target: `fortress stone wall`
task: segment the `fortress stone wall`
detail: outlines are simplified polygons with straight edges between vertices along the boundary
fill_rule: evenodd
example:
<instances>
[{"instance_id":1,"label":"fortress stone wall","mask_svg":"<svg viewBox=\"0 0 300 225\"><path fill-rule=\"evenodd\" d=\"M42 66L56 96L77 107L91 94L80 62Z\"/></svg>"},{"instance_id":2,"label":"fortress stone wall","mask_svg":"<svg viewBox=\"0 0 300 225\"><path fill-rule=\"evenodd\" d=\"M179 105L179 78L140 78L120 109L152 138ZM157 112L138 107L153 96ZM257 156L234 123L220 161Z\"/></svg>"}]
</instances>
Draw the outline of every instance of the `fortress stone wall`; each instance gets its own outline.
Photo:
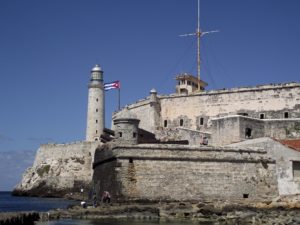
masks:
<instances>
[{"instance_id":1,"label":"fortress stone wall","mask_svg":"<svg viewBox=\"0 0 300 225\"><path fill-rule=\"evenodd\" d=\"M280 143L269 138L257 138L259 139L250 140L230 145L230 147L237 147L241 148L248 147L256 147L261 148L266 150L268 155L272 158L276 160L276 174L278 182L278 190L280 195L292 195L300 193L300 177L294 174L297 169L294 164L300 161L300 152L285 146Z\"/></svg>"},{"instance_id":2,"label":"fortress stone wall","mask_svg":"<svg viewBox=\"0 0 300 225\"><path fill-rule=\"evenodd\" d=\"M212 119L212 125L211 129L212 133L211 144L214 145L227 145L233 143L244 141L248 139L252 139L264 137L271 137L279 139L295 139L300 138L300 118L274 119L259 119L236 115L231 116L223 117ZM247 133L247 129L251 130L250 133Z\"/></svg>"},{"instance_id":3,"label":"fortress stone wall","mask_svg":"<svg viewBox=\"0 0 300 225\"><path fill-rule=\"evenodd\" d=\"M126 108L136 115L140 122L140 128L154 133L160 138L164 138L162 134L177 128L183 128L208 133L208 136L218 134L220 126L224 128L221 134L214 139L214 144L221 145L226 143L216 141L221 137L225 139L231 138L233 142L236 141L241 141L241 133L245 137L245 130L242 131L250 121L256 129L253 138L267 136L278 138L298 138L300 131L299 127L300 121L300 83L286 83L288 84L267 85L245 88L237 88L226 90L208 91L186 95L175 94L153 98L153 92L150 97L133 104L126 106ZM241 115L249 118L248 123L245 119L234 125L232 118L227 120L226 118L234 115ZM122 110L113 115L113 119L118 118L118 115L122 114ZM226 121L215 121L222 118ZM230 136L225 134L230 130ZM264 120L264 124L259 122ZM201 140L199 135L198 142Z\"/></svg>"},{"instance_id":4,"label":"fortress stone wall","mask_svg":"<svg viewBox=\"0 0 300 225\"><path fill-rule=\"evenodd\" d=\"M275 161L267 156L266 151L260 149L208 147L198 148L178 145L145 144L141 145L105 145L97 149L95 156L94 171L94 185L97 193L101 193L106 190L110 191L115 201L130 200L144 200L151 201L221 199L240 200L247 198L254 201L270 199L278 194L277 187L277 181L275 175Z\"/></svg>"},{"instance_id":5,"label":"fortress stone wall","mask_svg":"<svg viewBox=\"0 0 300 225\"><path fill-rule=\"evenodd\" d=\"M161 116L163 120L168 120L171 127L172 126L180 126L179 122L181 118L188 118L183 124L184 127L201 130L209 127L209 119L215 117L221 117L229 115L242 114L254 118L260 118L260 114L264 113L266 119L283 118L284 116L284 112L288 112L291 118L300 118L300 84L296 83L289 83L291 84L273 85L268 85L249 88L241 88L219 91L211 91L185 96L175 96L163 97L160 99L161 105ZM204 125L200 126L200 118L204 118Z\"/></svg>"}]
</instances>

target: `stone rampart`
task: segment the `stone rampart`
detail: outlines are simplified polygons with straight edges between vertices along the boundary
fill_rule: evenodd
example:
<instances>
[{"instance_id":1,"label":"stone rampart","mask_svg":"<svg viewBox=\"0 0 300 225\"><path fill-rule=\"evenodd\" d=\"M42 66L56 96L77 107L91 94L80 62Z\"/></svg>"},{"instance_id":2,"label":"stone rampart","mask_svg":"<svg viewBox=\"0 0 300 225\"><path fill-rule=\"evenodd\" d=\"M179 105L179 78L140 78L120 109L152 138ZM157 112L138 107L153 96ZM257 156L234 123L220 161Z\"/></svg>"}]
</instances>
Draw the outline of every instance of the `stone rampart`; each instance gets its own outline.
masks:
<instances>
[{"instance_id":1,"label":"stone rampart","mask_svg":"<svg viewBox=\"0 0 300 225\"><path fill-rule=\"evenodd\" d=\"M275 177L275 165L273 160L267 156L265 151L260 149L234 148L191 147L178 145L168 145L146 144L148 145L114 146L116 147L106 145L96 151L94 167L94 182L96 186L96 191L100 194L106 190L110 191L115 201L132 200L139 200L152 201L218 199L239 200L246 198L252 200L267 199L276 196L277 192L276 188L277 184Z\"/></svg>"},{"instance_id":2,"label":"stone rampart","mask_svg":"<svg viewBox=\"0 0 300 225\"><path fill-rule=\"evenodd\" d=\"M278 139L294 138L300 138L300 118L274 119L259 119L236 115L232 115L234 116L229 116L217 118L214 118L211 120L212 124L211 128L212 136L212 145L227 145L233 143L240 142L248 139L252 139L264 137L270 137Z\"/></svg>"},{"instance_id":3,"label":"stone rampart","mask_svg":"<svg viewBox=\"0 0 300 225\"><path fill-rule=\"evenodd\" d=\"M300 83L286 83L288 84L266 85L254 87L242 88L236 88L225 90L203 91L205 92L195 93L188 95L177 94L157 96L157 107L153 107L150 103L149 98L141 100L125 107L135 114L140 121L140 128L150 132L154 133L159 137L163 137L162 130L175 129L179 127L187 129L196 130L203 132L209 132L213 133L212 129L212 119L217 118L235 115L241 115L255 119L287 119L287 121L292 118L300 118ZM284 132L281 125L274 123L269 123L268 132L277 126L282 130L277 133L281 138ZM118 118L119 112L114 114L113 118ZM257 126L259 126L259 122L256 122Z\"/></svg>"},{"instance_id":4,"label":"stone rampart","mask_svg":"<svg viewBox=\"0 0 300 225\"><path fill-rule=\"evenodd\" d=\"M157 139L163 142L174 141L187 141L190 146L197 146L201 145L202 142L204 137L208 138L208 143L211 144L211 138L212 134L209 132L203 132L186 128L180 127L175 127L177 128L164 129L160 129L160 130L156 132L156 139Z\"/></svg>"}]
</instances>

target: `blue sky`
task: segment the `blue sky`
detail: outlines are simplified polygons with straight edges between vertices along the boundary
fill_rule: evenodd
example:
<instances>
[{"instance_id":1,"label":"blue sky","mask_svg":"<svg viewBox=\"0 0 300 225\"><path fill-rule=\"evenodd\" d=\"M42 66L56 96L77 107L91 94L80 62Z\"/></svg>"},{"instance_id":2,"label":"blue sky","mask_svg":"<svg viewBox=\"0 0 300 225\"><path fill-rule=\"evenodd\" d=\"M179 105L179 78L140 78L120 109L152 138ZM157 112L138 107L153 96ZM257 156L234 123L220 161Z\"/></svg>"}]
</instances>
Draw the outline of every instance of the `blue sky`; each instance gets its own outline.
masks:
<instances>
[{"instance_id":1,"label":"blue sky","mask_svg":"<svg viewBox=\"0 0 300 225\"><path fill-rule=\"evenodd\" d=\"M64 143L84 139L86 126L87 96L88 92L87 87L91 69L97 62L103 67L105 82L121 80L121 104L125 105L147 96L151 88L156 88L158 93L169 94L174 92L176 74L182 72L196 73L196 40L192 37L178 37L181 34L194 32L196 28L197 8L197 0L72 0L0 0L0 9L0 154L18 155L16 163L22 167L28 166L28 152L34 152L41 143L53 142ZM208 89L215 89L295 81L299 81L300 49L300 0L201 0L201 30L219 30L221 32L203 36L201 54L202 66L201 73L202 78L209 83ZM106 92L106 126L110 127L111 114L117 107L117 91ZM13 179L1 176L0 190L8 190L19 180L21 172L13 169L9 171ZM1 164L12 165L3 156ZM19 157L23 152L25 159Z\"/></svg>"}]
</instances>

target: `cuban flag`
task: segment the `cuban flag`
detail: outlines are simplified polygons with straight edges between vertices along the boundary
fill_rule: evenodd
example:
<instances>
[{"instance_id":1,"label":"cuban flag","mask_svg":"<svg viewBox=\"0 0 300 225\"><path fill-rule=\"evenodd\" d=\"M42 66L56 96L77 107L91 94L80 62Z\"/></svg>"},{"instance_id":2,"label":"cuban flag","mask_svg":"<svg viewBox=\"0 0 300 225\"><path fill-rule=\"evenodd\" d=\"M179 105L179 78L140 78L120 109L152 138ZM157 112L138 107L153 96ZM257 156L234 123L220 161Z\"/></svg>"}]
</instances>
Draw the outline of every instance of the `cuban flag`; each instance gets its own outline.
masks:
<instances>
[{"instance_id":1,"label":"cuban flag","mask_svg":"<svg viewBox=\"0 0 300 225\"><path fill-rule=\"evenodd\" d=\"M105 83L104 86L104 90L106 91L112 89L120 89L120 81L113 81L115 82Z\"/></svg>"}]
</instances>

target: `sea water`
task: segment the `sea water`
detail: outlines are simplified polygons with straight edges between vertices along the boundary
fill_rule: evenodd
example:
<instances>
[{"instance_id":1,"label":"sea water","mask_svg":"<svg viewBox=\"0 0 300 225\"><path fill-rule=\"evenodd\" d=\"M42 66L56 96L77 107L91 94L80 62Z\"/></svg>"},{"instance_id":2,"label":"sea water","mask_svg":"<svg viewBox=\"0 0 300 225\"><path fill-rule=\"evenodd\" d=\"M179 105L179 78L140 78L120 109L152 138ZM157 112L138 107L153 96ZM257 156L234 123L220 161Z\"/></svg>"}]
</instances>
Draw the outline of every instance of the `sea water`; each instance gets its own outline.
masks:
<instances>
[{"instance_id":1,"label":"sea water","mask_svg":"<svg viewBox=\"0 0 300 225\"><path fill-rule=\"evenodd\" d=\"M75 204L77 203L74 201L62 199L54 198L49 198L27 197L19 197L13 196L12 197L11 192L0 192L0 212L7 212L28 211L33 211L44 212L48 211L52 209L61 208L66 208L70 205Z\"/></svg>"}]
</instances>

